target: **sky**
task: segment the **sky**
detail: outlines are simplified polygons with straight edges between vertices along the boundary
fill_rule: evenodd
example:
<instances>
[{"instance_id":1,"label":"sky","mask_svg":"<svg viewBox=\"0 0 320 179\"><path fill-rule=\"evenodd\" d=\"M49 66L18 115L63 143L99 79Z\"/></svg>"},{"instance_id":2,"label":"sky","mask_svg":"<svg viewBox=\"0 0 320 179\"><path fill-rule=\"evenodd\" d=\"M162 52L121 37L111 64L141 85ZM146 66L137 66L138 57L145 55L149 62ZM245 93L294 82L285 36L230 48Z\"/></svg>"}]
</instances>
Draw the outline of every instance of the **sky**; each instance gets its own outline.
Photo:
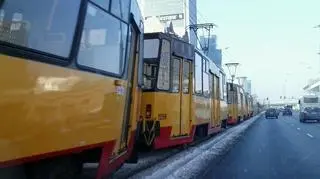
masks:
<instances>
[{"instance_id":1,"label":"sky","mask_svg":"<svg viewBox=\"0 0 320 179\"><path fill-rule=\"evenodd\" d=\"M278 101L282 95L298 97L303 94L302 88L306 85L308 79L318 77L320 70L320 56L316 54L319 50L320 38L320 29L312 28L316 25L320 24L320 0L197 0L198 16L198 23L211 22L217 24L216 33L218 36L218 47L223 48L230 47L223 52L223 63L232 62L238 62L241 64L237 74L239 76L247 76L252 82L252 90L261 99L268 97L271 101Z\"/></svg>"}]
</instances>

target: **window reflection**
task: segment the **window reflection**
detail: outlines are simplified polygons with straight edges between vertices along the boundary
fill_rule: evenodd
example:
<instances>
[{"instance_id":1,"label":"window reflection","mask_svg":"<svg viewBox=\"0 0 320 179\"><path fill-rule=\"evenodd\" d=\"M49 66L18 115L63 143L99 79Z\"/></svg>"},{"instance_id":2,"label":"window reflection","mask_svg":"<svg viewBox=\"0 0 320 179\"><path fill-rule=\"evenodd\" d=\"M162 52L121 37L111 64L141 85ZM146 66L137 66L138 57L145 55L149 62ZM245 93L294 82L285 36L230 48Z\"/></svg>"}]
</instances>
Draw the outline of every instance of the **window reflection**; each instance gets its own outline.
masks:
<instances>
[{"instance_id":1,"label":"window reflection","mask_svg":"<svg viewBox=\"0 0 320 179\"><path fill-rule=\"evenodd\" d=\"M97 4L103 8L108 11L109 9L110 0L93 0L91 1Z\"/></svg>"},{"instance_id":2,"label":"window reflection","mask_svg":"<svg viewBox=\"0 0 320 179\"><path fill-rule=\"evenodd\" d=\"M127 32L128 28L127 25L105 12L99 9L93 4L89 4L83 31L82 36L81 44L78 57L78 63L81 65L104 71L109 72L116 74L122 74L125 59Z\"/></svg>"},{"instance_id":3,"label":"window reflection","mask_svg":"<svg viewBox=\"0 0 320 179\"><path fill-rule=\"evenodd\" d=\"M202 59L200 55L196 53L195 58L195 92L199 94L202 94L202 69L201 71L202 67Z\"/></svg>"},{"instance_id":4,"label":"window reflection","mask_svg":"<svg viewBox=\"0 0 320 179\"><path fill-rule=\"evenodd\" d=\"M190 79L189 81L190 75L190 63L188 61L184 61L183 64L183 85L182 83L183 87L183 92L185 93L189 93L189 87Z\"/></svg>"},{"instance_id":5,"label":"window reflection","mask_svg":"<svg viewBox=\"0 0 320 179\"><path fill-rule=\"evenodd\" d=\"M126 21L128 21L129 14L130 0L112 0L111 7L111 12L118 17Z\"/></svg>"},{"instance_id":6,"label":"window reflection","mask_svg":"<svg viewBox=\"0 0 320 179\"><path fill-rule=\"evenodd\" d=\"M157 88L163 90L169 90L170 84L170 46L170 42L167 40L162 40L162 46L161 53L159 70Z\"/></svg>"},{"instance_id":7,"label":"window reflection","mask_svg":"<svg viewBox=\"0 0 320 179\"><path fill-rule=\"evenodd\" d=\"M80 3L78 0L70 0L66 1L62 0L48 0L44 1L32 0L25 1L19 0L8 0L3 2L0 11L0 40L6 42L19 46L25 47L52 54L63 57L69 57L76 25Z\"/></svg>"},{"instance_id":8,"label":"window reflection","mask_svg":"<svg viewBox=\"0 0 320 179\"><path fill-rule=\"evenodd\" d=\"M175 58L173 59L172 72L172 92L179 92L180 90L180 80L179 76L180 72L180 59Z\"/></svg>"},{"instance_id":9,"label":"window reflection","mask_svg":"<svg viewBox=\"0 0 320 179\"><path fill-rule=\"evenodd\" d=\"M203 92L205 96L209 96L209 76L208 75L204 70L203 75Z\"/></svg>"},{"instance_id":10,"label":"window reflection","mask_svg":"<svg viewBox=\"0 0 320 179\"><path fill-rule=\"evenodd\" d=\"M157 69L157 65L155 64L144 63L144 89L150 89L154 88L156 79Z\"/></svg>"}]
</instances>

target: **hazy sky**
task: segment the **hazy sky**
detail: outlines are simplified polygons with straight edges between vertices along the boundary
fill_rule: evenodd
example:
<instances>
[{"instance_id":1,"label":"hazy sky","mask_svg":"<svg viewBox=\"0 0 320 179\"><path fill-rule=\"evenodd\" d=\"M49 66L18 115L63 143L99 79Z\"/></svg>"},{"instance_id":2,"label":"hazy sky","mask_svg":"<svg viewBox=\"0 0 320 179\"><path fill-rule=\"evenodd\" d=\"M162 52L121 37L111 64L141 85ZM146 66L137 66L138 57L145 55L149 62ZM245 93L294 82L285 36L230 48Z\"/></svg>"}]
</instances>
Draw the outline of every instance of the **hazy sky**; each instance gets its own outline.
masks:
<instances>
[{"instance_id":1,"label":"hazy sky","mask_svg":"<svg viewBox=\"0 0 320 179\"><path fill-rule=\"evenodd\" d=\"M320 59L317 53L320 41L320 29L312 28L316 25L320 24L320 0L197 0L198 4L198 19L200 23L207 22L211 22L216 23L219 27L217 28L218 42L220 48L231 47L223 53L223 63L234 61L242 64L238 71L240 76L248 76L252 81L253 92L258 94L259 98L263 98L268 97L272 100L278 100L285 92L287 96L299 96L302 92L302 88L306 83L308 79L316 77L320 69Z\"/></svg>"}]
</instances>

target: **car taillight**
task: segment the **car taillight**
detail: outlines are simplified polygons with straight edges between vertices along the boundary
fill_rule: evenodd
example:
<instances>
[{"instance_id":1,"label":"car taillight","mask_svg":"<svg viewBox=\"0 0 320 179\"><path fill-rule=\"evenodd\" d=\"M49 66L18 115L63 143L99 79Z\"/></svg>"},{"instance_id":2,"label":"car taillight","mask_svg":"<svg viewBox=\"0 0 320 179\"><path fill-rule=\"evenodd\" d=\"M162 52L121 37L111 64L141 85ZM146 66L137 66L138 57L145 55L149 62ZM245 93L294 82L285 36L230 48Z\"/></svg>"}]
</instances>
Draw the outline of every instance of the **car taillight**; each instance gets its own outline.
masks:
<instances>
[{"instance_id":1,"label":"car taillight","mask_svg":"<svg viewBox=\"0 0 320 179\"><path fill-rule=\"evenodd\" d=\"M146 110L145 117L148 119L150 119L152 114L152 105L151 104L147 104L146 106Z\"/></svg>"}]
</instances>

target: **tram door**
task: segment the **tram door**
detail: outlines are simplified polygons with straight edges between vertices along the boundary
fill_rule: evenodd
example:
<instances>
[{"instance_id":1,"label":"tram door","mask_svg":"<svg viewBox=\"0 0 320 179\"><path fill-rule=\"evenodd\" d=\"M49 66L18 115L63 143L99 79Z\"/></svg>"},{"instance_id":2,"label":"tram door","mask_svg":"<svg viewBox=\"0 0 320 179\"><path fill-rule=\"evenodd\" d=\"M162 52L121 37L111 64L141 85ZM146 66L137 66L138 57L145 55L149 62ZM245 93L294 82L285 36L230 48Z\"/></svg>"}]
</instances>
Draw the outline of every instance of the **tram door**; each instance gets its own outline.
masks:
<instances>
[{"instance_id":1,"label":"tram door","mask_svg":"<svg viewBox=\"0 0 320 179\"><path fill-rule=\"evenodd\" d=\"M173 79L172 88L173 96L175 102L174 103L174 107L176 110L175 114L175 119L173 122L173 135L174 137L181 136L185 136L189 134L190 130L190 105L191 95L190 84L191 62L188 61L184 59L177 57L174 56L172 60L172 81Z\"/></svg>"},{"instance_id":2,"label":"tram door","mask_svg":"<svg viewBox=\"0 0 320 179\"><path fill-rule=\"evenodd\" d=\"M138 62L138 54L139 56L137 49L139 48L138 44L139 40L138 38L139 34L136 30L135 28L131 27L131 31L132 35L130 51L129 65L128 76L128 83L127 94L126 105L123 122L122 124L122 128L120 144L120 149L123 150L127 149L129 135L131 134L129 133L130 127L130 120L134 120L136 118L136 114L133 114L134 118L132 118L132 111L139 100L136 95L138 92L136 87L137 85Z\"/></svg>"},{"instance_id":3,"label":"tram door","mask_svg":"<svg viewBox=\"0 0 320 179\"><path fill-rule=\"evenodd\" d=\"M220 91L219 86L219 77L211 73L210 78L211 79L209 79L211 83L210 85L212 89L211 94L211 128L216 127L219 125L220 113L220 108L219 91Z\"/></svg>"},{"instance_id":4,"label":"tram door","mask_svg":"<svg viewBox=\"0 0 320 179\"><path fill-rule=\"evenodd\" d=\"M220 111L220 81L219 77L215 75L214 77L215 91L215 95L216 97L214 101L215 103L215 109L214 107L215 113L214 119L215 121L215 127L218 127L220 124L220 114L221 116Z\"/></svg>"}]
</instances>

